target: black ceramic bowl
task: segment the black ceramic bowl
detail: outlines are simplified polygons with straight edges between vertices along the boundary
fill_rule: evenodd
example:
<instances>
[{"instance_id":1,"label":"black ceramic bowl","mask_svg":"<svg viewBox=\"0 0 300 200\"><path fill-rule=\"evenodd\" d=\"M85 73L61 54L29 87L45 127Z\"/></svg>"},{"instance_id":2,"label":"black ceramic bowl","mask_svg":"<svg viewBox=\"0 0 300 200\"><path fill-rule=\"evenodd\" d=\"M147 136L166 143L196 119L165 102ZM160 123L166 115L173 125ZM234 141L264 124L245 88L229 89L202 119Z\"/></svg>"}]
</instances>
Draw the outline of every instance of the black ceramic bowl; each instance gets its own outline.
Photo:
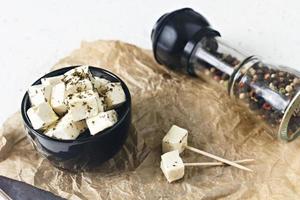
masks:
<instances>
[{"instance_id":1,"label":"black ceramic bowl","mask_svg":"<svg viewBox=\"0 0 300 200\"><path fill-rule=\"evenodd\" d=\"M123 88L126 96L126 102L116 109L118 116L118 122L112 127L105 130L100 133L93 136L90 135L88 130L83 133L75 140L60 140L49 137L45 135L40 131L34 130L27 115L27 111L31 105L29 98L28 93L25 94L22 101L21 110L23 120L28 137L37 151L38 151L43 155L56 167L74 171L90 169L99 165L114 156L121 148L127 138L131 121L131 98L129 90L123 81L115 75L108 71L100 68L90 67L90 70L94 76L102 77L114 82L121 82ZM49 73L44 76L33 83L33 85L40 84L42 78L55 76L63 74L77 66L73 66L71 67L63 68Z\"/></svg>"}]
</instances>

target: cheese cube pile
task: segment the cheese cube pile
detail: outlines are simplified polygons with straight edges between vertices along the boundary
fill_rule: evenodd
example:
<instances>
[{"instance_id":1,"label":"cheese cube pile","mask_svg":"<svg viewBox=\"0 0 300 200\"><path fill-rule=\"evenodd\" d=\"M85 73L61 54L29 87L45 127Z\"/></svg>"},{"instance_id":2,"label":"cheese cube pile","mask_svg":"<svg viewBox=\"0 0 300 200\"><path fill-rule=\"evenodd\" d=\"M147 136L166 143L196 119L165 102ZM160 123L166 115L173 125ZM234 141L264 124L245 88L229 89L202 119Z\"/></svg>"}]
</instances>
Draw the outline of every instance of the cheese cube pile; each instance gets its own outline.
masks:
<instances>
[{"instance_id":1,"label":"cheese cube pile","mask_svg":"<svg viewBox=\"0 0 300 200\"><path fill-rule=\"evenodd\" d=\"M182 152L183 152L187 144L188 131L175 125L173 125L163 139L162 144L162 149L163 153L175 150L178 150L180 154Z\"/></svg>"},{"instance_id":2,"label":"cheese cube pile","mask_svg":"<svg viewBox=\"0 0 300 200\"><path fill-rule=\"evenodd\" d=\"M29 118L34 129L39 130L43 130L45 135L58 139L65 140L71 140L75 139L83 132L87 129L89 129L92 136L114 125L118 120L117 112L113 110L126 101L126 97L120 82L112 82L106 79L98 77L94 77L90 71L88 66L80 66L68 71L64 74L59 76L49 77L41 79L41 84L32 86L29 88L28 93L32 107L27 112Z\"/></svg>"},{"instance_id":3,"label":"cheese cube pile","mask_svg":"<svg viewBox=\"0 0 300 200\"><path fill-rule=\"evenodd\" d=\"M161 162L160 167L163 173L167 179L169 183L182 178L184 175L184 164L182 160L179 155L179 151L177 150L173 151L171 151L166 153L161 156Z\"/></svg>"}]
</instances>

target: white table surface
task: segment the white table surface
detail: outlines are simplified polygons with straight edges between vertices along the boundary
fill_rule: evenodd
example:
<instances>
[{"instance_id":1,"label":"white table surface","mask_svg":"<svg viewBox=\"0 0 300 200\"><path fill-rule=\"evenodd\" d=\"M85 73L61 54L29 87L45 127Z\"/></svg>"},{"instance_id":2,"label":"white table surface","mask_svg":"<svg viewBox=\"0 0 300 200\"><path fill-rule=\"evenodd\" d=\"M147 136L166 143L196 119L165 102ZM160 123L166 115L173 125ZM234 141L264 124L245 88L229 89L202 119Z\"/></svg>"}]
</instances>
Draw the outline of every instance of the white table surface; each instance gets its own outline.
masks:
<instances>
[{"instance_id":1,"label":"white table surface","mask_svg":"<svg viewBox=\"0 0 300 200\"><path fill-rule=\"evenodd\" d=\"M152 0L147 1L141 0L122 1L102 0L69 1L57 0L40 1L30 0L23 1L12 0L6 1L0 0L0 70L1 104L0 124L11 114L19 109L22 96L32 82L45 73L61 58L67 55L73 50L79 47L82 40L91 41L99 39L119 39L146 48L151 48L150 33L155 22L163 13L184 7L191 7L205 15L214 27L222 33L222 37L237 47L246 50L252 54L260 55L270 61L300 68L300 2L288 0L283 1L271 0L253 0L249 1L231 0L224 1L218 0L208 0L204 1L198 0L191 1L185 0L168 0L164 1Z\"/></svg>"}]
</instances>

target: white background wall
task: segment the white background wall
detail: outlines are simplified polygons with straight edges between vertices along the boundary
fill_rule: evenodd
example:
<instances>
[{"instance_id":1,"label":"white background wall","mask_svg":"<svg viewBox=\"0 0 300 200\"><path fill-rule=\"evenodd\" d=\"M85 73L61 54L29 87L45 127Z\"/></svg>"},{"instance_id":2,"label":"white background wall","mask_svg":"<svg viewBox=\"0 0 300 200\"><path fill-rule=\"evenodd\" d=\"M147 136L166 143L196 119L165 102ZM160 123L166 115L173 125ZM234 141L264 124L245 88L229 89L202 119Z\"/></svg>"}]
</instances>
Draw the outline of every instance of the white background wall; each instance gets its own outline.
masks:
<instances>
[{"instance_id":1,"label":"white background wall","mask_svg":"<svg viewBox=\"0 0 300 200\"><path fill-rule=\"evenodd\" d=\"M67 0L50 0L46 1L30 0L0 0L0 85L1 91L0 118L0 124L11 114L19 109L22 96L30 84L40 76L47 72L59 59L67 55L74 49L78 48L82 40L90 41L100 39L117 39L132 43L145 48L151 48L150 34L152 27L157 19L166 12L183 7L191 7L205 15L214 27L221 32L223 37L234 45L251 53L260 55L275 63L281 63L300 68L300 1L294 0L253 0L249 1L233 0L222 1L218 0L167 0L163 1L153 0L146 1L140 0L125 1L101 0L87 0L83 1Z\"/></svg>"}]
</instances>

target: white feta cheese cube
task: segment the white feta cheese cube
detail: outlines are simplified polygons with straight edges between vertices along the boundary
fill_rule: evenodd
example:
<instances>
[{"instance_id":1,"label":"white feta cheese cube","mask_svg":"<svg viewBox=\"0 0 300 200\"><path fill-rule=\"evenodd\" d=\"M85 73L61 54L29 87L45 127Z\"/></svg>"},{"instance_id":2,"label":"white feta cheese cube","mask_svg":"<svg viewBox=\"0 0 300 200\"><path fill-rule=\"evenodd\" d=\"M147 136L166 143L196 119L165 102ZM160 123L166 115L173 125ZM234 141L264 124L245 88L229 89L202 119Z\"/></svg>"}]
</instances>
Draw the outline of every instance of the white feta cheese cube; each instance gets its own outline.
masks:
<instances>
[{"instance_id":1,"label":"white feta cheese cube","mask_svg":"<svg viewBox=\"0 0 300 200\"><path fill-rule=\"evenodd\" d=\"M97 99L98 111L99 113L104 111L105 109L105 102L104 97L100 97L98 93L96 91L95 94L98 98L95 99Z\"/></svg>"},{"instance_id":2,"label":"white feta cheese cube","mask_svg":"<svg viewBox=\"0 0 300 200\"><path fill-rule=\"evenodd\" d=\"M67 95L69 94L76 93L89 90L93 90L93 87L92 80L95 80L89 70L89 67L87 66L80 66L68 71L64 74L63 82L65 82L66 86Z\"/></svg>"},{"instance_id":3,"label":"white feta cheese cube","mask_svg":"<svg viewBox=\"0 0 300 200\"><path fill-rule=\"evenodd\" d=\"M98 110L99 98L98 94L91 90L90 90L82 92L73 94L67 96L66 101L69 108L69 112L73 121L78 121L91 117L95 116L98 114Z\"/></svg>"},{"instance_id":4,"label":"white feta cheese cube","mask_svg":"<svg viewBox=\"0 0 300 200\"><path fill-rule=\"evenodd\" d=\"M53 85L51 96L51 101L50 103L53 109L57 114L62 115L67 111L67 105L65 103L66 93L65 88L65 84L62 82L58 84L54 86Z\"/></svg>"},{"instance_id":5,"label":"white feta cheese cube","mask_svg":"<svg viewBox=\"0 0 300 200\"><path fill-rule=\"evenodd\" d=\"M163 153L175 150L178 150L180 154L183 150L184 150L187 145L187 143L188 131L175 125L173 125L163 139L162 144L162 149Z\"/></svg>"},{"instance_id":6,"label":"white feta cheese cube","mask_svg":"<svg viewBox=\"0 0 300 200\"><path fill-rule=\"evenodd\" d=\"M108 108L109 109L115 108L117 106L126 101L126 97L122 87L121 83L117 82L118 83L110 83L106 84L106 91L107 89L105 96L105 101Z\"/></svg>"},{"instance_id":7,"label":"white feta cheese cube","mask_svg":"<svg viewBox=\"0 0 300 200\"><path fill-rule=\"evenodd\" d=\"M104 78L94 77L94 87L97 89L98 93L103 94L105 94L106 90L106 86L109 82L110 84L110 81Z\"/></svg>"},{"instance_id":8,"label":"white feta cheese cube","mask_svg":"<svg viewBox=\"0 0 300 200\"><path fill-rule=\"evenodd\" d=\"M54 86L60 83L62 83L63 75L59 75L61 76L56 76L44 78L41 79L42 85L49 85Z\"/></svg>"},{"instance_id":9,"label":"white feta cheese cube","mask_svg":"<svg viewBox=\"0 0 300 200\"><path fill-rule=\"evenodd\" d=\"M34 85L29 88L28 93L32 106L37 106L42 103L47 102L51 103L50 102L51 92L52 88L51 86L47 86L39 84L40 85Z\"/></svg>"},{"instance_id":10,"label":"white feta cheese cube","mask_svg":"<svg viewBox=\"0 0 300 200\"><path fill-rule=\"evenodd\" d=\"M184 175L184 164L181 158L180 158L178 150L176 150L174 151L168 152L162 155L161 158L161 164L160 166L163 173L167 179L169 183L170 183L177 180L182 178Z\"/></svg>"},{"instance_id":11,"label":"white feta cheese cube","mask_svg":"<svg viewBox=\"0 0 300 200\"><path fill-rule=\"evenodd\" d=\"M72 119L69 113L66 114L66 115L61 118L58 122L50 126L44 133L46 135L50 137L54 137L58 139L67 140L69 140L76 139L80 134L81 133L85 131L87 127L85 122L84 120L76 122L72 121Z\"/></svg>"},{"instance_id":12,"label":"white feta cheese cube","mask_svg":"<svg viewBox=\"0 0 300 200\"><path fill-rule=\"evenodd\" d=\"M82 79L84 80L80 80L75 83L76 82L72 82L66 83L66 93L67 95L71 94L85 91L89 90L93 90L93 86L91 81L87 79Z\"/></svg>"},{"instance_id":13,"label":"white feta cheese cube","mask_svg":"<svg viewBox=\"0 0 300 200\"><path fill-rule=\"evenodd\" d=\"M87 119L86 122L92 136L100 132L105 129L113 126L118 121L118 117L116 111L114 110L110 110L106 112L100 112L97 116L90 118Z\"/></svg>"},{"instance_id":14,"label":"white feta cheese cube","mask_svg":"<svg viewBox=\"0 0 300 200\"><path fill-rule=\"evenodd\" d=\"M45 128L53 123L58 120L58 116L55 113L51 107L49 103L43 102L45 103L42 103L37 106L32 107L26 111L29 118L34 129L36 130Z\"/></svg>"},{"instance_id":15,"label":"white feta cheese cube","mask_svg":"<svg viewBox=\"0 0 300 200\"><path fill-rule=\"evenodd\" d=\"M89 66L88 66L82 65L84 66L80 66L66 72L64 75L63 81L67 84L68 83L76 83L81 80L87 79L91 81L92 78L93 80L93 77L90 71L89 70Z\"/></svg>"}]
</instances>

